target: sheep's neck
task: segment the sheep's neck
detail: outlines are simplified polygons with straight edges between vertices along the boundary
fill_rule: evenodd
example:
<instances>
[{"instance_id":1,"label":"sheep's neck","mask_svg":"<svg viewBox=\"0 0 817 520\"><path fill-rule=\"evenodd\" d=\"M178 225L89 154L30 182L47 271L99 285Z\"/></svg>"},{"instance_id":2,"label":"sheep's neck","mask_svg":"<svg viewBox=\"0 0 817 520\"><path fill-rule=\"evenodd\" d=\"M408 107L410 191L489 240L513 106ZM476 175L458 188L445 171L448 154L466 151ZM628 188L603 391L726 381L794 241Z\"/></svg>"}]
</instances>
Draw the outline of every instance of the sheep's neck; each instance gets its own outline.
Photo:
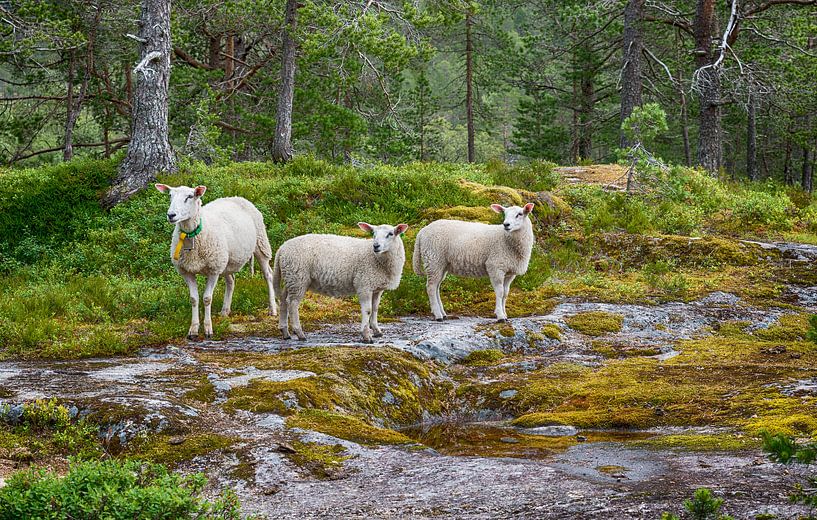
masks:
<instances>
[{"instance_id":1,"label":"sheep's neck","mask_svg":"<svg viewBox=\"0 0 817 520\"><path fill-rule=\"evenodd\" d=\"M505 236L505 240L509 248L518 258L523 259L529 255L530 247L529 247L533 240L531 223L528 220L520 229L510 233L504 232Z\"/></svg>"},{"instance_id":2,"label":"sheep's neck","mask_svg":"<svg viewBox=\"0 0 817 520\"><path fill-rule=\"evenodd\" d=\"M187 219L178 223L180 231L187 233L191 233L197 229L199 222L199 211L196 211L194 215Z\"/></svg>"},{"instance_id":3,"label":"sheep's neck","mask_svg":"<svg viewBox=\"0 0 817 520\"><path fill-rule=\"evenodd\" d=\"M395 240L393 248L386 252L380 255L375 255L375 260L380 265L384 267L388 270L394 270L395 266L398 270L402 270L402 264L405 259L405 253L402 241L398 239L399 240Z\"/></svg>"}]
</instances>

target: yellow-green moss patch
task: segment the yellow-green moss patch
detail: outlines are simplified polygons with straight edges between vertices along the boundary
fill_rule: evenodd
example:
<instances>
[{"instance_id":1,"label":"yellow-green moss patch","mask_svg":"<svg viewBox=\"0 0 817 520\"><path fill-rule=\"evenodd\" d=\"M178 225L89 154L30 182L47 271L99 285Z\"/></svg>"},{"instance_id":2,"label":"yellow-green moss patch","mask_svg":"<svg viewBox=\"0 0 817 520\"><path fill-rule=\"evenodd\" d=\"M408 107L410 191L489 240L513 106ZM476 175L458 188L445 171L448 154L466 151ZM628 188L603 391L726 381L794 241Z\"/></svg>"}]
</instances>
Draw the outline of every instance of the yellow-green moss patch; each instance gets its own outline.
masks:
<instances>
[{"instance_id":1,"label":"yellow-green moss patch","mask_svg":"<svg viewBox=\"0 0 817 520\"><path fill-rule=\"evenodd\" d=\"M235 438L213 433L204 433L181 437L177 437L166 435L159 435L141 442L135 441L131 447L126 453L129 457L147 460L158 463L174 466L197 457L219 450L231 447L239 440Z\"/></svg>"},{"instance_id":2,"label":"yellow-green moss patch","mask_svg":"<svg viewBox=\"0 0 817 520\"><path fill-rule=\"evenodd\" d=\"M462 360L462 364L472 366L489 366L495 364L506 356L500 349L487 349L485 350L477 350L470 353Z\"/></svg>"},{"instance_id":3,"label":"yellow-green moss patch","mask_svg":"<svg viewBox=\"0 0 817 520\"><path fill-rule=\"evenodd\" d=\"M560 340L562 332L561 328L556 324L546 324L542 326L540 333L545 337L554 340Z\"/></svg>"},{"instance_id":4,"label":"yellow-green moss patch","mask_svg":"<svg viewBox=\"0 0 817 520\"><path fill-rule=\"evenodd\" d=\"M622 328L623 322L623 317L618 314L601 311L591 311L576 314L565 318L567 325L579 332L591 336L600 336L609 333L619 332Z\"/></svg>"},{"instance_id":5,"label":"yellow-green moss patch","mask_svg":"<svg viewBox=\"0 0 817 520\"><path fill-rule=\"evenodd\" d=\"M327 445L310 442L305 442L295 441L291 443L296 453L288 453L287 456L293 463L304 469L317 478L327 478L334 477L337 473L337 471L343 468L343 462L349 459L350 455L344 455L346 450L343 446L338 444L332 445Z\"/></svg>"},{"instance_id":6,"label":"yellow-green moss patch","mask_svg":"<svg viewBox=\"0 0 817 520\"><path fill-rule=\"evenodd\" d=\"M206 376L202 375L197 384L194 388L186 392L183 397L193 400L206 403L212 403L216 397L216 391L215 387L212 383Z\"/></svg>"},{"instance_id":7,"label":"yellow-green moss patch","mask_svg":"<svg viewBox=\"0 0 817 520\"><path fill-rule=\"evenodd\" d=\"M423 216L429 220L448 219L488 223L494 223L499 220L499 216L488 206L481 206L473 207L460 205L447 208L435 208L427 210Z\"/></svg>"},{"instance_id":8,"label":"yellow-green moss patch","mask_svg":"<svg viewBox=\"0 0 817 520\"><path fill-rule=\"evenodd\" d=\"M307 409L287 418L286 423L288 427L317 431L325 434L363 444L404 444L413 443L411 439L400 433L393 430L373 426L358 418L319 410Z\"/></svg>"},{"instance_id":9,"label":"yellow-green moss patch","mask_svg":"<svg viewBox=\"0 0 817 520\"><path fill-rule=\"evenodd\" d=\"M755 438L733 433L720 433L716 434L675 434L658 436L648 439L637 441L637 445L646 447L665 448L679 448L692 451L737 451L755 449L759 446L759 441Z\"/></svg>"}]
</instances>

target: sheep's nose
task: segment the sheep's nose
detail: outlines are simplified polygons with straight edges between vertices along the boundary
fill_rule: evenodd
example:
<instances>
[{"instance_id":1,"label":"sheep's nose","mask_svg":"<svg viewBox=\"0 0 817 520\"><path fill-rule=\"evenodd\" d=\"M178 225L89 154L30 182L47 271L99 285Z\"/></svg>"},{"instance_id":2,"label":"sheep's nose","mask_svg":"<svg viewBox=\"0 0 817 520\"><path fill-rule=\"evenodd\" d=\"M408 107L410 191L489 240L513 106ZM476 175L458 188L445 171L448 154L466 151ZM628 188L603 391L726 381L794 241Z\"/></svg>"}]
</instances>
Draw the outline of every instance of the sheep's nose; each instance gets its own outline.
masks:
<instances>
[{"instance_id":1,"label":"sheep's nose","mask_svg":"<svg viewBox=\"0 0 817 520\"><path fill-rule=\"evenodd\" d=\"M509 230L511 225L509 224L511 223L503 223L504 229Z\"/></svg>"},{"instance_id":2,"label":"sheep's nose","mask_svg":"<svg viewBox=\"0 0 817 520\"><path fill-rule=\"evenodd\" d=\"M176 215L175 213L169 212L168 212L167 216L168 220L172 222L175 219Z\"/></svg>"},{"instance_id":3,"label":"sheep's nose","mask_svg":"<svg viewBox=\"0 0 817 520\"><path fill-rule=\"evenodd\" d=\"M376 244L373 246L374 252L379 252L381 248L381 246L377 244Z\"/></svg>"}]
</instances>

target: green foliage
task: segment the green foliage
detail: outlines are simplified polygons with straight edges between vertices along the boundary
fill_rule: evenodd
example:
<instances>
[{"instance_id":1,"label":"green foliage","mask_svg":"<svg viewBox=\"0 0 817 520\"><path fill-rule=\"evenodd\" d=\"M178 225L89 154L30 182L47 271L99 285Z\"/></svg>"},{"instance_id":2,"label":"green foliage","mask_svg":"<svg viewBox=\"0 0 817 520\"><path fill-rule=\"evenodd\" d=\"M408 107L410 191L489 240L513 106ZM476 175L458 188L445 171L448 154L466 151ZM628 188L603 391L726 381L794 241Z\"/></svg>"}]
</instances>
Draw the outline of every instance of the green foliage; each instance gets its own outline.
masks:
<instances>
[{"instance_id":1,"label":"green foliage","mask_svg":"<svg viewBox=\"0 0 817 520\"><path fill-rule=\"evenodd\" d=\"M546 161L533 161L527 164L517 165L509 165L493 158L486 165L486 173L490 175L494 185L505 186L523 189L530 191L551 191L559 184L561 177L554 169L556 165Z\"/></svg>"},{"instance_id":2,"label":"green foliage","mask_svg":"<svg viewBox=\"0 0 817 520\"><path fill-rule=\"evenodd\" d=\"M719 514L724 502L724 499L715 498L710 490L706 488L699 488L694 493L693 497L684 501L684 508L686 512L683 518L688 518L691 520L733 520L732 516ZM666 512L662 514L662 520L681 520L680 516Z\"/></svg>"},{"instance_id":3,"label":"green foliage","mask_svg":"<svg viewBox=\"0 0 817 520\"><path fill-rule=\"evenodd\" d=\"M643 144L648 148L655 138L668 130L666 114L662 108L658 103L647 103L640 106L635 107L630 115L621 124L623 130L628 139L634 142L639 142Z\"/></svg>"},{"instance_id":4,"label":"green foliage","mask_svg":"<svg viewBox=\"0 0 817 520\"><path fill-rule=\"evenodd\" d=\"M761 432L763 449L773 461L784 464L795 462L807 465L812 464L817 460L817 443L812 442L805 444L801 444L794 438L781 434L774 434L764 431ZM817 476L807 475L804 483L795 484L794 492L790 496L791 501L812 508L817 507L817 494L815 490L817 486Z\"/></svg>"},{"instance_id":5,"label":"green foliage","mask_svg":"<svg viewBox=\"0 0 817 520\"><path fill-rule=\"evenodd\" d=\"M188 518L236 519L241 518L238 500L233 493L227 492L214 502L204 499L202 493L207 479L201 474L183 476L168 472L163 466L132 461L107 460L99 462L74 462L65 476L61 477L52 472L34 468L13 474L4 487L0 489L0 519L41 518L173 519Z\"/></svg>"}]
</instances>

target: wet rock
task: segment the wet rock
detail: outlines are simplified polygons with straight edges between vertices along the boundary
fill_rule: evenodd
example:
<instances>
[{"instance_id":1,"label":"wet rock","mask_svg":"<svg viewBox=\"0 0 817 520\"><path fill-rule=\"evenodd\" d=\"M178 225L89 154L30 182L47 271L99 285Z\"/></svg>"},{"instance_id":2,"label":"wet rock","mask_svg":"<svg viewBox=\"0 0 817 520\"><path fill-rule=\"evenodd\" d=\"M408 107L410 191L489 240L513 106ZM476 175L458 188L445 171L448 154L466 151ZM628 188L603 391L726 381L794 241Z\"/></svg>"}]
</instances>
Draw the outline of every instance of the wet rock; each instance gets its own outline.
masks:
<instances>
[{"instance_id":1,"label":"wet rock","mask_svg":"<svg viewBox=\"0 0 817 520\"><path fill-rule=\"evenodd\" d=\"M577 434L576 439L578 442L585 442L589 439L586 436L582 435L578 435Z\"/></svg>"},{"instance_id":2,"label":"wet rock","mask_svg":"<svg viewBox=\"0 0 817 520\"><path fill-rule=\"evenodd\" d=\"M499 397L503 399L509 399L514 397L518 394L518 390L513 389L510 389L499 392Z\"/></svg>"},{"instance_id":3,"label":"wet rock","mask_svg":"<svg viewBox=\"0 0 817 520\"><path fill-rule=\"evenodd\" d=\"M0 407L0 419L12 425L17 425L21 420L23 415L24 409L23 404L16 404L16 405Z\"/></svg>"},{"instance_id":4,"label":"wet rock","mask_svg":"<svg viewBox=\"0 0 817 520\"><path fill-rule=\"evenodd\" d=\"M518 438L512 437L500 437L500 442L511 444L516 444L520 442Z\"/></svg>"},{"instance_id":5,"label":"wet rock","mask_svg":"<svg viewBox=\"0 0 817 520\"><path fill-rule=\"evenodd\" d=\"M186 439L182 436L174 436L169 439L168 442L171 445L180 445L184 443Z\"/></svg>"},{"instance_id":6,"label":"wet rock","mask_svg":"<svg viewBox=\"0 0 817 520\"><path fill-rule=\"evenodd\" d=\"M277 445L276 449L279 453L283 453L292 454L297 453L297 450L289 444L285 442L281 442Z\"/></svg>"},{"instance_id":7,"label":"wet rock","mask_svg":"<svg viewBox=\"0 0 817 520\"><path fill-rule=\"evenodd\" d=\"M780 345L760 349L760 353L771 355L778 355L787 352L786 346Z\"/></svg>"},{"instance_id":8,"label":"wet rock","mask_svg":"<svg viewBox=\"0 0 817 520\"><path fill-rule=\"evenodd\" d=\"M384 404L393 405L397 404L398 401L391 392L387 390L384 394L381 400Z\"/></svg>"},{"instance_id":9,"label":"wet rock","mask_svg":"<svg viewBox=\"0 0 817 520\"><path fill-rule=\"evenodd\" d=\"M552 437L572 436L578 434L578 429L572 426L566 425L556 425L552 426L544 426L532 428L519 429L521 433L532 435L538 435Z\"/></svg>"}]
</instances>

